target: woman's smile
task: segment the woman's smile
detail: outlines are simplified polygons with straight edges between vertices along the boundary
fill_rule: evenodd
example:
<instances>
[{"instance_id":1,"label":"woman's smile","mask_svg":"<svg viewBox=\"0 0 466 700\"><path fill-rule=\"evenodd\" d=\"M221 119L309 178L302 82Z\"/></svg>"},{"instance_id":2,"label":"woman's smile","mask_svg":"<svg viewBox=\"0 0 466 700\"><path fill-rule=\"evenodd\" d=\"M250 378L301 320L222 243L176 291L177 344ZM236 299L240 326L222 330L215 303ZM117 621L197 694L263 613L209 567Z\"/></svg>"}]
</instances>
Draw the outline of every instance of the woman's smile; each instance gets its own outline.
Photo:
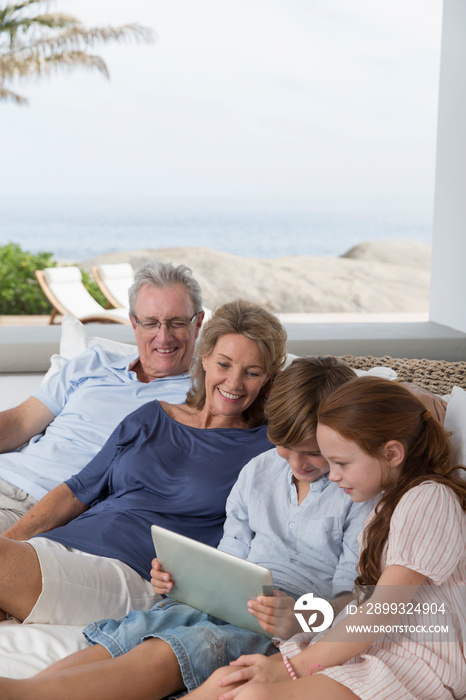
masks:
<instances>
[{"instance_id":1,"label":"woman's smile","mask_svg":"<svg viewBox=\"0 0 466 700\"><path fill-rule=\"evenodd\" d=\"M224 399L235 401L241 398L242 398L243 394L234 394L218 387L218 391Z\"/></svg>"},{"instance_id":2,"label":"woman's smile","mask_svg":"<svg viewBox=\"0 0 466 700\"><path fill-rule=\"evenodd\" d=\"M215 415L224 416L227 421L237 421L239 416L252 404L269 377L264 368L264 362L260 348L256 342L240 334L231 333L219 338L211 354L203 359L203 364L205 372L206 402L205 407L207 411Z\"/></svg>"}]
</instances>

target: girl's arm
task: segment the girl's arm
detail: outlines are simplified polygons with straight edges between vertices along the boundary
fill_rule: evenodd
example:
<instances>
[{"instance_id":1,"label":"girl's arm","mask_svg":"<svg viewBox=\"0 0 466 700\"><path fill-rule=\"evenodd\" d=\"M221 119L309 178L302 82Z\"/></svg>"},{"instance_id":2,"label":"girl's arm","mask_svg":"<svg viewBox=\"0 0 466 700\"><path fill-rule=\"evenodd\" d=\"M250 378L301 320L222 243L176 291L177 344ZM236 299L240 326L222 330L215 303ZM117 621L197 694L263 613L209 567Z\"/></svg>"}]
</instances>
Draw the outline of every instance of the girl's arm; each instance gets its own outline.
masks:
<instances>
[{"instance_id":1,"label":"girl's arm","mask_svg":"<svg viewBox=\"0 0 466 700\"><path fill-rule=\"evenodd\" d=\"M394 626L403 612L403 606L410 602L425 579L423 575L403 566L393 565L387 567L381 576L370 599L360 606L355 614L349 615L328 631L323 639L293 658L292 665L298 677L305 676L310 665L317 664L323 668L340 665L359 654L382 635L381 627ZM364 631L353 631L358 626L363 626Z\"/></svg>"},{"instance_id":2,"label":"girl's arm","mask_svg":"<svg viewBox=\"0 0 466 700\"><path fill-rule=\"evenodd\" d=\"M370 599L360 606L356 614L348 616L328 631L322 639L291 659L292 666L298 678L303 677L313 671L341 665L363 651L384 633L370 630L395 624L403 612L402 604L407 605L413 598L416 592L425 580L425 576L403 566L393 565L386 567ZM234 683L261 682L272 682L292 680L283 663L281 655L267 658L260 655L242 656L230 665L242 667L219 681L220 688ZM236 690L222 694L222 700L232 700L241 690L241 686ZM365 625L366 632L354 632L348 628ZM391 612L374 614L374 610L379 610L379 603L381 611L388 608Z\"/></svg>"}]
</instances>

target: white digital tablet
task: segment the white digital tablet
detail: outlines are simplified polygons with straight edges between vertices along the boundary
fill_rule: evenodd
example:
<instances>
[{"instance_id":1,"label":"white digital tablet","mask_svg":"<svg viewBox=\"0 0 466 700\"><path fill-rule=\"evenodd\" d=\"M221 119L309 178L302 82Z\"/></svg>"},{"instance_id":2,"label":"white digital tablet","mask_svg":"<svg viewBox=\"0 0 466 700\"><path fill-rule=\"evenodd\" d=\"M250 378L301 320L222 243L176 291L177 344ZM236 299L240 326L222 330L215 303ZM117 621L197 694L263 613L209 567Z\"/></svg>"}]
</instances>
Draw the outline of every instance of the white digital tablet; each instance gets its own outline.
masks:
<instances>
[{"instance_id":1,"label":"white digital tablet","mask_svg":"<svg viewBox=\"0 0 466 700\"><path fill-rule=\"evenodd\" d=\"M248 612L247 602L260 595L273 595L273 581L270 569L221 551L210 546L153 524L151 530L157 557L163 570L170 573L174 585L168 596L225 621L268 637L273 637L264 631L254 616Z\"/></svg>"}]
</instances>

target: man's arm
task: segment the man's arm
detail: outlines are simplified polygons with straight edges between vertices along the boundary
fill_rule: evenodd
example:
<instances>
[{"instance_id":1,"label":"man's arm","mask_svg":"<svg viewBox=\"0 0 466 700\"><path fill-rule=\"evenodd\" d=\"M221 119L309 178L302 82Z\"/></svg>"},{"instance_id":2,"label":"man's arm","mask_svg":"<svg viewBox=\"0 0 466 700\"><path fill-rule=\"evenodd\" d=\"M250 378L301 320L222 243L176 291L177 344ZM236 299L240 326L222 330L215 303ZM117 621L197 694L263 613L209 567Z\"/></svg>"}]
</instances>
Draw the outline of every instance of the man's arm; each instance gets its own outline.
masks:
<instances>
[{"instance_id":1,"label":"man's arm","mask_svg":"<svg viewBox=\"0 0 466 700\"><path fill-rule=\"evenodd\" d=\"M86 511L88 507L77 498L66 484L60 484L41 499L19 520L2 535L12 540L27 540L34 536L66 524Z\"/></svg>"},{"instance_id":2,"label":"man's arm","mask_svg":"<svg viewBox=\"0 0 466 700\"><path fill-rule=\"evenodd\" d=\"M53 413L39 400L34 397L30 397L17 407L0 412L0 452L9 452L17 449L27 442L35 435L42 433L55 417Z\"/></svg>"}]
</instances>

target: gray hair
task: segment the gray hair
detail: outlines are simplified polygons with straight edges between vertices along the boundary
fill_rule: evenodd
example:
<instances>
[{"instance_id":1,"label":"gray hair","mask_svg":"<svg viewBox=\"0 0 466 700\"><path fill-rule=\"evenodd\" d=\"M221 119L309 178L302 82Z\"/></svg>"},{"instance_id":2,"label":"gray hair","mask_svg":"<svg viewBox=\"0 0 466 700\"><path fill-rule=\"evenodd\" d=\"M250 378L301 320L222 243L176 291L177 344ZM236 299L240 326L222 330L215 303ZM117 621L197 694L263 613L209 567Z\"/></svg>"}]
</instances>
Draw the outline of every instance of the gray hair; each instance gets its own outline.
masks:
<instances>
[{"instance_id":1,"label":"gray hair","mask_svg":"<svg viewBox=\"0 0 466 700\"><path fill-rule=\"evenodd\" d=\"M200 286L192 274L192 270L183 264L175 266L171 263L167 263L156 261L147 264L136 273L134 281L129 290L129 315L135 317L134 307L139 293L142 287L146 284L159 289L173 286L179 284L183 284L186 288L189 294L193 304L195 313L199 314L203 308L202 291Z\"/></svg>"}]
</instances>

